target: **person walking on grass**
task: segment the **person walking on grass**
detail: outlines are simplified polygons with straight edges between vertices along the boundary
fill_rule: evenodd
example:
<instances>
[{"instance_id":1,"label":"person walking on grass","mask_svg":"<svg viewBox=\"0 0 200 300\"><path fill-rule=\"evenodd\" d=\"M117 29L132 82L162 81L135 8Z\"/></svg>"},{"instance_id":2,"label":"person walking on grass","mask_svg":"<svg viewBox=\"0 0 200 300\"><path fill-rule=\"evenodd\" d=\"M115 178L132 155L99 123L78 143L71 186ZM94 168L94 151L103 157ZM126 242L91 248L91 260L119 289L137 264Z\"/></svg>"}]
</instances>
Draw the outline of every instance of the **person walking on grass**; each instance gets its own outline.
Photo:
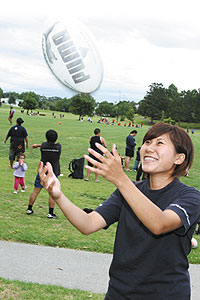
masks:
<instances>
[{"instance_id":1,"label":"person walking on grass","mask_svg":"<svg viewBox=\"0 0 200 300\"><path fill-rule=\"evenodd\" d=\"M23 118L18 118L16 121L16 125L11 127L4 141L5 144L10 136L10 145L9 154L10 166L11 170L13 167L13 163L17 154L20 152L24 153L25 151L25 141L26 143L26 148L28 148L28 137L27 139L28 134L25 128L22 126L20 125L25 122L21 119Z\"/></svg>"},{"instance_id":2,"label":"person walking on grass","mask_svg":"<svg viewBox=\"0 0 200 300\"><path fill-rule=\"evenodd\" d=\"M60 173L60 161L59 163L61 152L61 144L59 143L55 143L58 137L58 135L56 131L52 130L48 130L46 133L46 141L41 144L34 144L33 143L32 148L40 148L41 154L41 161L45 164L47 161L51 163L55 176L59 177ZM27 215L30 215L34 213L33 208L33 206L38 195L43 187L40 183L40 179L39 174L37 174L34 185L34 189L30 197L27 212L26 210ZM55 215L54 211L55 202L50 195L49 196L49 212L47 216L49 218L57 218L56 213Z\"/></svg>"},{"instance_id":3,"label":"person walking on grass","mask_svg":"<svg viewBox=\"0 0 200 300\"><path fill-rule=\"evenodd\" d=\"M15 176L14 187L14 192L12 193L17 194L18 192L19 183L21 186L21 192L25 192L26 187L25 184L25 170L26 172L28 168L26 163L24 162L25 156L25 154L20 152L20 153L17 154L17 163L16 161L12 169L16 169L15 170L13 174Z\"/></svg>"},{"instance_id":4,"label":"person walking on grass","mask_svg":"<svg viewBox=\"0 0 200 300\"><path fill-rule=\"evenodd\" d=\"M127 136L126 140L125 157L126 155L125 162L125 170L127 171L131 171L129 166L131 158L135 155L134 154L136 144L135 137L137 134L137 130L133 130L133 132L132 130L128 136Z\"/></svg>"},{"instance_id":5,"label":"person walking on grass","mask_svg":"<svg viewBox=\"0 0 200 300\"><path fill-rule=\"evenodd\" d=\"M90 137L90 141L89 139L90 144L90 148L102 155L104 153L96 147L96 143L98 143L102 145L106 148L107 148L107 144L104 138L102 137L101 136L101 132L99 128L96 128L94 131L95 136ZM87 171L87 175L85 179L83 180L88 181L89 181L89 179L91 172L88 168ZM99 182L98 178L98 174L95 174L95 182L97 183ZM93 159L98 161L98 159L94 156L91 154L89 154ZM93 163L92 165L88 160L88 165L92 167L93 167Z\"/></svg>"},{"instance_id":6,"label":"person walking on grass","mask_svg":"<svg viewBox=\"0 0 200 300\"><path fill-rule=\"evenodd\" d=\"M9 115L8 119L10 123L11 126L12 124L12 120L15 112L15 108L14 110L12 106L10 108Z\"/></svg>"},{"instance_id":7,"label":"person walking on grass","mask_svg":"<svg viewBox=\"0 0 200 300\"><path fill-rule=\"evenodd\" d=\"M151 300L178 300L189 300L191 295L190 286L188 255L191 250L191 239L200 216L200 192L193 187L188 186L179 181L178 177L184 175L185 169L191 167L193 159L193 143L185 130L176 126L162 123L157 123L145 134L140 152L143 171L149 173L149 178L138 183L132 182L122 169L121 160L114 144L112 148L112 154L100 144L96 147L103 152L105 157L89 148L89 153L96 157L100 162L87 155L84 157L97 168L86 166L90 171L103 176L117 187L108 199L98 206L96 210L88 213L77 207L62 193L59 181L54 174L50 162L45 167L41 161L39 171L41 183L61 209L68 220L82 233L86 235L90 234L118 222L115 241L113 257L109 273L110 277L109 286L104 300Z\"/></svg>"}]
</instances>

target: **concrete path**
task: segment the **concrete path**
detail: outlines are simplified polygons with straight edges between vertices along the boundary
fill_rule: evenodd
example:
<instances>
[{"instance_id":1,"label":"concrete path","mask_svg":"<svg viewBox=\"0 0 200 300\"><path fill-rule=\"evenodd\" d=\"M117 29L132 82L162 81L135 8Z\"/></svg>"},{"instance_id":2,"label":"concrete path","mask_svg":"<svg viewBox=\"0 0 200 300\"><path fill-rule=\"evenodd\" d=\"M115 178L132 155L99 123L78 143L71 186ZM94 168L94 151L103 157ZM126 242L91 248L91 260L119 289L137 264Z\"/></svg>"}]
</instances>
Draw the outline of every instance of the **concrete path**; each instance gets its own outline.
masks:
<instances>
[{"instance_id":1,"label":"concrete path","mask_svg":"<svg viewBox=\"0 0 200 300\"><path fill-rule=\"evenodd\" d=\"M108 272L112 257L113 255L66 249L41 246L26 244L0 241L0 277L7 279L46 284L56 285L71 289L77 289L90 291L96 293L105 293L107 289L109 277L108 276ZM192 300L200 300L200 265L190 265L191 282L192 290Z\"/></svg>"}]
</instances>

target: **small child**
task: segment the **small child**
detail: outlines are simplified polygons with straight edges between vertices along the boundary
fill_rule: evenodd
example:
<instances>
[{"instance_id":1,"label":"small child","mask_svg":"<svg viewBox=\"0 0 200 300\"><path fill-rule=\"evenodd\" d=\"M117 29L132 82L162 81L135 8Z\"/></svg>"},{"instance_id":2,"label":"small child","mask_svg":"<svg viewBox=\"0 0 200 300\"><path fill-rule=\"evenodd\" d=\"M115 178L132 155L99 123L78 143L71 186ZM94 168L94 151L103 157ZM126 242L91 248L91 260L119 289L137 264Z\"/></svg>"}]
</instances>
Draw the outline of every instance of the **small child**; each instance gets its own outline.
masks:
<instances>
[{"instance_id":1,"label":"small child","mask_svg":"<svg viewBox=\"0 0 200 300\"><path fill-rule=\"evenodd\" d=\"M25 172L28 168L26 163L24 162L25 156L25 154L21 152L17 154L17 163L16 161L12 169L16 169L15 170L13 174L15 177L14 188L14 192L12 193L16 194L18 193L18 189L19 183L21 186L21 192L25 192L26 187L25 184L24 178L25 176Z\"/></svg>"}]
</instances>

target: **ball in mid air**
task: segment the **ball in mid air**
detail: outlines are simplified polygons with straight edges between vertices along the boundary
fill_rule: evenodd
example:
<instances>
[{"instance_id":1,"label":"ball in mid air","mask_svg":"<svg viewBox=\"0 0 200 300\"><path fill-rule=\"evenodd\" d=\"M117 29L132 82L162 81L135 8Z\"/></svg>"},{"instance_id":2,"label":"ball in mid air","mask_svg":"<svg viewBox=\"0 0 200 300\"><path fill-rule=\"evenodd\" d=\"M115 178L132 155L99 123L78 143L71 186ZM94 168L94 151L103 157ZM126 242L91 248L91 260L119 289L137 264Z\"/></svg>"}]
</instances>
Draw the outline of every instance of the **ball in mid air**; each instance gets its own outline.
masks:
<instances>
[{"instance_id":1,"label":"ball in mid air","mask_svg":"<svg viewBox=\"0 0 200 300\"><path fill-rule=\"evenodd\" d=\"M96 46L95 39L87 27L77 20L65 18L68 20L60 21L56 21L49 25L47 27L43 34L42 43L43 54L49 68L59 81L72 90L81 93L92 93L100 87L103 79L103 66L101 58Z\"/></svg>"}]
</instances>

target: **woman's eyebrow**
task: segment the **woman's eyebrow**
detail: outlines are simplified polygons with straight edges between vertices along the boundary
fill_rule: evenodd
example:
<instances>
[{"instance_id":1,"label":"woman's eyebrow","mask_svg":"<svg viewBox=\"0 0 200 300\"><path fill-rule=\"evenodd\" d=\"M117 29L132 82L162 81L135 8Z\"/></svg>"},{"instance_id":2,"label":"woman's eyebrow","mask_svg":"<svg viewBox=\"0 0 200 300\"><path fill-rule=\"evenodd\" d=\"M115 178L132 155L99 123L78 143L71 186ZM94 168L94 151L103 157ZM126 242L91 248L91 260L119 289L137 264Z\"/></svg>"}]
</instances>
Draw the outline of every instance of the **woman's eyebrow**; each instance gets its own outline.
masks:
<instances>
[{"instance_id":1,"label":"woman's eyebrow","mask_svg":"<svg viewBox=\"0 0 200 300\"><path fill-rule=\"evenodd\" d=\"M162 137L157 137L157 140L161 140L168 141L164 138Z\"/></svg>"}]
</instances>

